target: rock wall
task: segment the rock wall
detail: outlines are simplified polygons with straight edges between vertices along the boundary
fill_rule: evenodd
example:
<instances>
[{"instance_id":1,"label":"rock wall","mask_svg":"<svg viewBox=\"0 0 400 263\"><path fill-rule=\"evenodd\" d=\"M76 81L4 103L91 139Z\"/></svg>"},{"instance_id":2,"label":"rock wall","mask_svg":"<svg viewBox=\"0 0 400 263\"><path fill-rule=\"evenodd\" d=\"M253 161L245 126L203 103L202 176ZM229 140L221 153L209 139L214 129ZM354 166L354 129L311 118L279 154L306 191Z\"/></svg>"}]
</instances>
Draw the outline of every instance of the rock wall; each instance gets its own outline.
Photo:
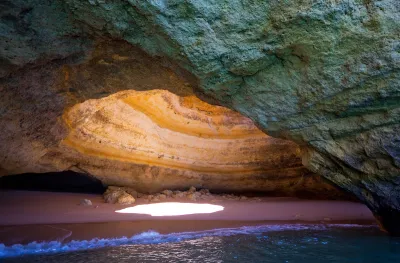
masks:
<instances>
[{"instance_id":1,"label":"rock wall","mask_svg":"<svg viewBox=\"0 0 400 263\"><path fill-rule=\"evenodd\" d=\"M310 172L301 164L300 149L295 143L267 136L256 127L250 119L228 109L203 102L193 95L193 87L197 86L196 79L188 72L167 60L152 57L125 42L102 38L88 39L92 47L77 61L74 56L59 60L52 59L40 66L33 64L24 66L1 79L0 84L2 117L0 123L4 128L0 133L1 175L62 171L70 170L92 175L109 185L131 186L140 191L152 193L168 189L186 189L191 186L204 187L215 191L236 192L262 191L274 195L303 196L318 198L350 198L329 184L322 178Z\"/></svg>"},{"instance_id":2,"label":"rock wall","mask_svg":"<svg viewBox=\"0 0 400 263\"><path fill-rule=\"evenodd\" d=\"M151 91L123 91L102 99L86 101L73 107L62 115L68 127L68 134L59 147L48 152L39 162L58 170L73 169L95 175L108 185L116 185L131 186L142 192L159 192L165 189L186 189L192 186L227 192L268 192L272 194L297 195L312 194L321 198L339 198L345 196L315 175L308 172L301 163L299 146L291 142L267 136L254 126L253 122L237 113L225 108L210 105L193 96L180 97L164 90Z\"/></svg>"},{"instance_id":3,"label":"rock wall","mask_svg":"<svg viewBox=\"0 0 400 263\"><path fill-rule=\"evenodd\" d=\"M8 64L4 74L30 65L56 59L73 60L79 52L86 53L94 39L109 38L122 40L139 47L152 56L162 56L170 69L189 78L195 93L208 102L216 103L235 110L252 119L261 130L273 136L292 140L301 146L303 163L308 168L354 194L371 208L386 229L395 234L400 234L398 222L400 218L400 123L399 105L400 99L400 3L396 0L348 0L328 1L324 0L266 1L245 0L231 1L202 0L152 1L95 0L83 1L78 0L52 1L36 0L31 2L6 1L1 11L7 13L5 27L10 29L5 38L17 39L1 57ZM107 85L84 85L72 93L79 94L77 102L93 97L96 90L115 91ZM6 79L19 87L13 91L22 98L29 96L15 82L22 78ZM52 11L42 28L37 19L47 11ZM57 45L61 47L60 56L52 52ZM25 59L26 55L19 46L29 51L29 59ZM64 18L63 23L54 20L54 16ZM96 82L87 75L81 74L86 78ZM115 70L106 71L113 76ZM37 46L33 51L26 47ZM95 76L107 80L105 76ZM9 98L16 99L13 93ZM37 30L35 35L30 30ZM47 73L44 78L54 73Z\"/></svg>"}]
</instances>

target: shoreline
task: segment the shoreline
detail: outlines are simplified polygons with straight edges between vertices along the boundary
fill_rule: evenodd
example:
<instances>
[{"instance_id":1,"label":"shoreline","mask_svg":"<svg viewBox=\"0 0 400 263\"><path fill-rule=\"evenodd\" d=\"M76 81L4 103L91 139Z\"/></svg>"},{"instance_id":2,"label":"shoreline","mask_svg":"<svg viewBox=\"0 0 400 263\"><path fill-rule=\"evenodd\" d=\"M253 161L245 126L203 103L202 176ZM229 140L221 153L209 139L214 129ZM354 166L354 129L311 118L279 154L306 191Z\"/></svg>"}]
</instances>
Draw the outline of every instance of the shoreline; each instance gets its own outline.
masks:
<instances>
[{"instance_id":1,"label":"shoreline","mask_svg":"<svg viewBox=\"0 0 400 263\"><path fill-rule=\"evenodd\" d=\"M17 244L26 245L33 242L39 243L57 241L64 244L73 241L89 241L95 239L116 239L125 237L129 238L135 236L148 232L155 232L161 235L202 232L207 231L236 229L244 227L287 226L334 226L338 227L342 226L351 227L369 226L378 228L379 226L370 221L336 221L330 222L296 221L227 221L223 220L217 221L210 220L206 221L202 221L192 220L188 221L164 220L161 225L159 221L136 221L92 223L62 224L30 225L6 226L0 226L0 243L8 247Z\"/></svg>"},{"instance_id":2,"label":"shoreline","mask_svg":"<svg viewBox=\"0 0 400 263\"><path fill-rule=\"evenodd\" d=\"M301 224L322 225L339 224L376 225L375 219L367 207L359 203L344 201L327 201L305 200L293 198L262 198L258 201L247 200L243 201L236 201L222 200L208 204L221 205L224 209L215 213L182 215L178 216L153 216L145 214L121 214L114 211L129 207L148 204L140 200L133 205L121 205L107 204L103 202L101 195L45 192L9 191L0 191L0 243L7 246L15 244L26 244L36 241L53 241L68 242L74 240L90 240L94 238L119 238L123 236L130 237L151 230L163 234L202 231L224 228L236 228L246 226ZM80 201L85 198L92 200L93 206L79 206ZM164 202L194 203L187 200L172 199ZM196 203L203 204L208 202L204 200Z\"/></svg>"}]
</instances>

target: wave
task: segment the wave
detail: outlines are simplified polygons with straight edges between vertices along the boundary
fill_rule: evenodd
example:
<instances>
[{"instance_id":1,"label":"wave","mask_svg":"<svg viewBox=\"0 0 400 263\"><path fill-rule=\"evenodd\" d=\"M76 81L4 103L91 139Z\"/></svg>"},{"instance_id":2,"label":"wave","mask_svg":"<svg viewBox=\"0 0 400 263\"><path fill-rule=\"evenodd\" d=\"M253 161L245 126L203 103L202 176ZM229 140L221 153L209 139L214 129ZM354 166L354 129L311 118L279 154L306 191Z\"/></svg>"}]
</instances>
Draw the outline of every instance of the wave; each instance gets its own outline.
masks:
<instances>
[{"instance_id":1,"label":"wave","mask_svg":"<svg viewBox=\"0 0 400 263\"><path fill-rule=\"evenodd\" d=\"M249 235L261 233L281 231L292 231L311 230L322 231L334 228L370 228L375 226L366 225L342 224L312 225L304 224L289 224L285 225L271 225L251 226L235 228L223 228L204 231L163 234L153 231L149 231L130 237L126 237L102 239L96 238L89 240L72 241L64 243L59 241L43 242L33 242L25 245L17 244L10 246L6 246L0 243L0 258L13 257L28 255L40 254L59 253L102 248L107 247L112 247L124 245L147 244L155 244L171 242L178 242L191 239L195 239L204 237L242 235Z\"/></svg>"}]
</instances>

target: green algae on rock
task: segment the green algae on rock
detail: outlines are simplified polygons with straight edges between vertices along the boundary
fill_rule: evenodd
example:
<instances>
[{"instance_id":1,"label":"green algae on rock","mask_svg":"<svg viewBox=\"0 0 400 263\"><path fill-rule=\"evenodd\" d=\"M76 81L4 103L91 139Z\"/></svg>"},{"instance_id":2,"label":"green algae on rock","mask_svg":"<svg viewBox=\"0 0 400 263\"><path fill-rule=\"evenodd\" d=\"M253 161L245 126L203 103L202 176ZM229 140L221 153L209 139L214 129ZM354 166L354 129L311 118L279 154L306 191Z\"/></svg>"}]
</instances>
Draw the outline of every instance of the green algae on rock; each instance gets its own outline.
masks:
<instances>
[{"instance_id":1,"label":"green algae on rock","mask_svg":"<svg viewBox=\"0 0 400 263\"><path fill-rule=\"evenodd\" d=\"M224 1L218 0L177 0L173 1L135 0L88 0L59 0L51 4L62 8L45 10L57 10L65 19L60 27L44 24L42 28L31 22L27 21L40 32L58 32L48 43L41 41L39 46L53 47L57 40L67 38L71 47L67 53L62 53L59 58L70 57L81 49L88 50L85 45L74 44L74 37L70 41L71 32L83 43L91 43L86 39L110 38L122 40L139 47L152 56L158 56L171 61L191 74L196 80L195 93L204 100L233 109L252 119L260 129L270 135L291 140L301 145L303 163L308 169L323 176L342 188L352 193L369 206L387 230L400 236L399 217L400 207L400 3L396 0L340 0L336 1L316 0L275 1L239 0ZM34 6L44 4L45 0L31 0L32 12L38 12ZM20 59L15 69L38 60ZM29 33L10 30L7 36L24 36ZM7 54L0 56L2 60L10 61ZM48 55L44 59L53 60L58 56ZM19 16L13 15L15 21L25 21ZM43 33L32 38L45 38ZM6 1L5 6L14 6L11 2Z\"/></svg>"},{"instance_id":2,"label":"green algae on rock","mask_svg":"<svg viewBox=\"0 0 400 263\"><path fill-rule=\"evenodd\" d=\"M138 45L151 54L169 57L194 74L200 81L199 91L223 105L234 109L251 118L268 134L293 140L303 146L303 162L309 169L324 176L341 187L355 194L377 214L394 215L400 210L400 167L399 163L400 143L399 131L400 125L400 3L394 0L378 1L231 1L111 1L93 4L69 0L70 10L79 21L91 26L97 32L124 39L133 44ZM390 231L399 234L400 230L397 224L390 224L383 220L384 226ZM103 23L102 27L95 27L99 20ZM121 29L121 24L134 26Z\"/></svg>"}]
</instances>

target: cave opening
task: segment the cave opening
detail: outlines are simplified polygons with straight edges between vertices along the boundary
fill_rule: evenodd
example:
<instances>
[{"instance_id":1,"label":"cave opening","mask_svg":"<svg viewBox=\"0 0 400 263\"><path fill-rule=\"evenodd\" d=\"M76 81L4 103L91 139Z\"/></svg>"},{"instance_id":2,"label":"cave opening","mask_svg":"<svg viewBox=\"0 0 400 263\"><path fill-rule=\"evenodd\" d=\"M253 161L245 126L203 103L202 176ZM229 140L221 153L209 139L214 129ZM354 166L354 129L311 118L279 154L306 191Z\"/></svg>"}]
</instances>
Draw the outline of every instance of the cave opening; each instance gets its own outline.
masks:
<instances>
[{"instance_id":1,"label":"cave opening","mask_svg":"<svg viewBox=\"0 0 400 263\"><path fill-rule=\"evenodd\" d=\"M105 191L105 187L100 180L92 176L83 173L79 173L72 171L65 171L61 172L37 173L28 173L12 175L0 177L0 190L14 190L37 191L60 192L82 193L101 194Z\"/></svg>"},{"instance_id":2,"label":"cave opening","mask_svg":"<svg viewBox=\"0 0 400 263\"><path fill-rule=\"evenodd\" d=\"M218 194L279 197L283 196L300 198L333 200L354 199L346 193L332 185L325 179L309 171L302 165L300 147L293 142L268 136L255 125L252 120L228 108L209 104L192 95L178 95L164 89L155 89L146 91L124 90L99 99L90 99L65 110L60 121L65 130L64 136L55 147L50 148L32 166L39 166L49 172L40 174L23 173L15 175L0 177L1 189L12 189L48 191L92 193L103 194L106 186L130 187L141 193L154 194L167 190L184 191L193 186L198 189L206 189Z\"/></svg>"},{"instance_id":3,"label":"cave opening","mask_svg":"<svg viewBox=\"0 0 400 263\"><path fill-rule=\"evenodd\" d=\"M261 195L302 197L316 199L347 199L346 195L319 176L310 172L302 165L299 146L293 142L271 137L257 128L253 121L237 112L224 107L209 104L192 95L180 96L163 89L145 91L125 90L103 98L83 101L63 113L63 120L68 128L68 134L62 141L58 149L54 149L42 158L46 164L69 167L75 166L101 179L105 185L130 187L142 193L159 193L165 190L186 190L193 186L199 189L206 189L218 193L236 193L257 196Z\"/></svg>"},{"instance_id":4,"label":"cave opening","mask_svg":"<svg viewBox=\"0 0 400 263\"><path fill-rule=\"evenodd\" d=\"M61 65L50 63L48 71L40 68L19 72L14 78L20 89L3 89L16 91L21 105L32 106L25 111L34 114L23 118L9 117L23 124L18 127L3 125L12 129L3 133L2 141L13 142L4 144L3 155L4 162L0 168L0 175L21 174L33 171L47 172L72 170L84 172L100 180L104 185L132 187L143 193L157 193L166 189L183 190L192 186L220 193L238 193L274 196L291 196L318 199L347 199L347 195L330 184L320 176L311 172L302 165L300 148L296 143L268 136L256 126L252 120L231 109L215 105L216 101L197 89L198 79L193 75L168 59L150 56L139 48L122 41L101 40L94 47L95 52L82 63ZM21 148L20 138L26 138L28 143ZM49 95L43 96L42 87L48 87ZM26 101L40 102L27 105ZM26 84L23 79L30 79Z\"/></svg>"},{"instance_id":5,"label":"cave opening","mask_svg":"<svg viewBox=\"0 0 400 263\"><path fill-rule=\"evenodd\" d=\"M121 256L119 261L136 256L150 255L154 260L159 246L161 262L178 250L177 260L199 258L198 248L205 252L205 261L220 262L246 258L250 261L321 261L331 258L341 262L351 258L400 262L384 249L400 252L400 242L369 235L376 217L383 229L400 237L400 163L400 107L399 6L395 0L377 1L149 1L3 0L0 13L0 128L0 258L9 253L43 253L61 251L62 262L77 260L65 253L79 246L86 261L99 262L111 254ZM176 249L183 240L175 238L170 246L153 242L166 234L156 228L168 225L169 215L194 220L193 226L184 228L184 220L174 223L180 227L170 232L198 231L195 225L224 220L227 230L234 220L246 229L249 221L278 222L279 234L259 232L254 236L241 233L206 236L204 248L199 246L200 240L185 242L181 250ZM140 245L120 242L120 236L144 237L146 249L139 250ZM343 224L345 234L325 229L327 225ZM297 227L305 222L317 225L317 232ZM365 231L352 231L348 224L364 225L368 225ZM113 246L112 250L86 251L104 245ZM136 227L119 228L130 220L136 221ZM191 211L198 213L201 209L205 215L182 214ZM287 223L295 225L291 232L284 228ZM49 243L42 236L53 233ZM330 257L327 248L339 257ZM134 228L137 233L127 233Z\"/></svg>"}]
</instances>

